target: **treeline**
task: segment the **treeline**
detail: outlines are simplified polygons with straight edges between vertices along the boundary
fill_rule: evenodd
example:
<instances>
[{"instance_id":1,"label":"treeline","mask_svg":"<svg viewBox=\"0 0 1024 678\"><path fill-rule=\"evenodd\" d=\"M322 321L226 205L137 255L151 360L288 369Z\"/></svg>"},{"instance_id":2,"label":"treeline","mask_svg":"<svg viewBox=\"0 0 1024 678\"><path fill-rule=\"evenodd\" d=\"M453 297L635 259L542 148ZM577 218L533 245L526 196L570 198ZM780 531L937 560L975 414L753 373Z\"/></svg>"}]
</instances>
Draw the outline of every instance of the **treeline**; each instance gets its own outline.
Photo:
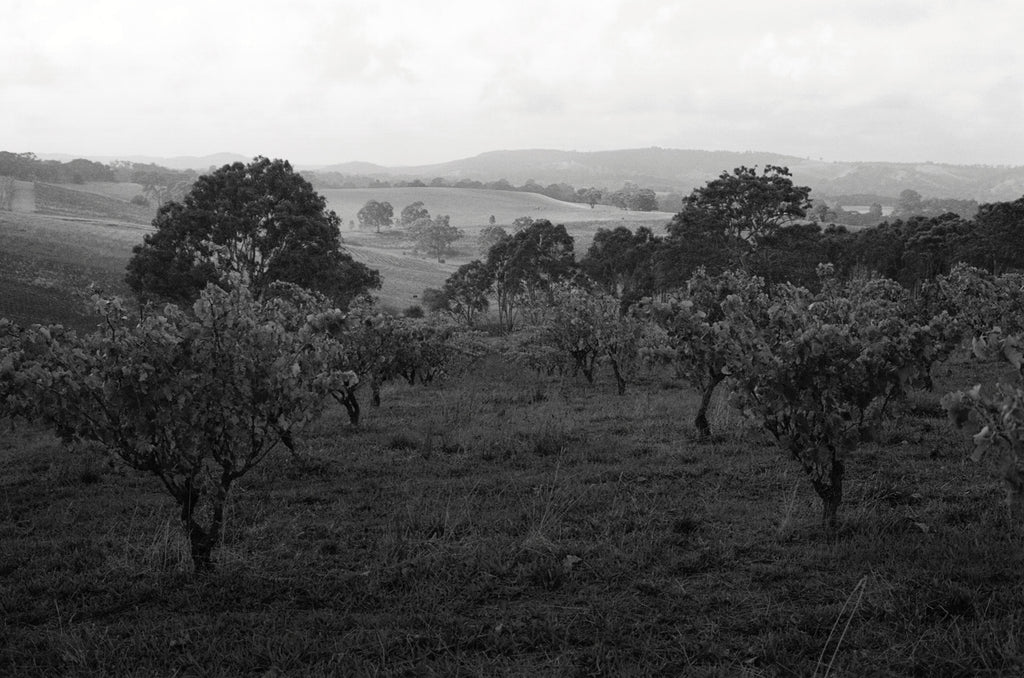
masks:
<instances>
[{"instance_id":1,"label":"treeline","mask_svg":"<svg viewBox=\"0 0 1024 678\"><path fill-rule=\"evenodd\" d=\"M619 190L593 187L578 188L566 183L554 183L544 186L531 179L517 187L505 179L487 182L468 179L452 181L436 176L427 183L419 179L389 181L361 175L352 175L335 172L303 172L304 176L318 189L331 188L351 189L356 188L415 188L432 187L470 189L483 189L535 193L563 201L593 205L602 204L637 211L674 211L678 209L682 196L676 193L658 195L654 190L628 182Z\"/></svg>"},{"instance_id":2,"label":"treeline","mask_svg":"<svg viewBox=\"0 0 1024 678\"><path fill-rule=\"evenodd\" d=\"M764 279L768 284L791 283L815 290L820 283L817 266L830 263L841 278L872 271L911 289L962 262L994 274L1024 269L1024 196L1016 201L980 205L973 218L966 219L952 212L932 217L897 218L857 231L832 224L825 227L808 219L811 188L793 185L787 168L767 166L762 172L743 167L722 175L688 196L661 236L648 227L599 229L588 251L577 261L573 254L573 245L564 228L543 220L510 235L503 232L481 234L481 260L466 265L450 277L442 289L425 291L424 302L429 310L445 312L466 322L489 307L489 299L497 300L499 320L508 329L514 322L518 295L531 288L533 276L545 283L583 275L606 293L618 297L625 308L646 297L657 297L684 286L700 267L712 274L737 269Z\"/></svg>"},{"instance_id":3,"label":"treeline","mask_svg":"<svg viewBox=\"0 0 1024 678\"><path fill-rule=\"evenodd\" d=\"M725 239L709 232L694 233L678 214L669 224L663 237L644 227L633 232L624 227L599 230L580 264L581 269L605 289L629 302L679 287L701 265L712 271L722 271L739 266L773 283L790 282L813 288L816 284L815 267L820 263L831 263L844 278L861 271L878 273L909 288L948 272L960 261L994 274L1024 269L1024 197L1013 202L983 204L974 219L965 219L952 212L935 217L914 216L908 219L895 219L856 231L840 226L801 222L784 224L743 247L728 249Z\"/></svg>"},{"instance_id":4,"label":"treeline","mask_svg":"<svg viewBox=\"0 0 1024 678\"><path fill-rule=\"evenodd\" d=\"M871 194L839 196L830 201L826 200L814 200L809 215L811 219L820 223L834 223L854 227L873 226L882 222L884 213L883 202L893 208L889 217L905 219L918 216L925 217L939 217L949 213L953 213L964 219L972 219L978 211L980 205L976 200L970 199L940 198L924 198L916 191L908 189L901 192L899 198L895 200ZM869 206L866 212L844 209L843 205Z\"/></svg>"},{"instance_id":5,"label":"treeline","mask_svg":"<svg viewBox=\"0 0 1024 678\"><path fill-rule=\"evenodd\" d=\"M18 153L0 151L0 176L6 176L25 181L38 181L50 183L70 183L79 184L92 181L116 181L114 171L108 165L84 159L76 159L66 162L54 160L41 160L32 152Z\"/></svg>"}]
</instances>

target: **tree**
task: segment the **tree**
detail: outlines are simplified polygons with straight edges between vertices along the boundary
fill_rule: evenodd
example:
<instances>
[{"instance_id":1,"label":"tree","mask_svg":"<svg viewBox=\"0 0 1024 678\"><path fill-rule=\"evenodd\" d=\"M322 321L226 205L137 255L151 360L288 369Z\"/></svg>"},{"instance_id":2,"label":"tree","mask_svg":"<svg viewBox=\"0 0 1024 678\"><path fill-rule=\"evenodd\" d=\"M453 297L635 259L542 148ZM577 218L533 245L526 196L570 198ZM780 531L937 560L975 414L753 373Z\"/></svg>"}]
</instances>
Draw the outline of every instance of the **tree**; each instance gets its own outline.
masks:
<instances>
[{"instance_id":1,"label":"tree","mask_svg":"<svg viewBox=\"0 0 1024 678\"><path fill-rule=\"evenodd\" d=\"M779 286L772 291L772 304L759 333L752 335L748 350L749 362L731 378L736 389L731 402L756 420L775 439L780 449L799 463L822 501L824 525L834 530L843 494L846 455L863 442L877 439L879 426L892 399L904 396L904 386L932 364L928 358L952 350L951 321L944 313L922 323L902 312L908 293L892 281L864 279L841 285L827 279L819 296L792 285ZM831 273L831 267L823 267L822 273Z\"/></svg>"},{"instance_id":2,"label":"tree","mask_svg":"<svg viewBox=\"0 0 1024 678\"><path fill-rule=\"evenodd\" d=\"M157 231L145 236L142 244L135 247L127 267L126 282L141 300L161 299L190 304L210 282L222 284L233 274L259 299L274 281L288 282L322 293L344 307L353 297L380 286L379 273L354 260L341 246L338 215L328 210L326 200L285 161L257 157L250 164L233 163L199 178L182 200L162 204L153 223Z\"/></svg>"},{"instance_id":3,"label":"tree","mask_svg":"<svg viewBox=\"0 0 1024 678\"><path fill-rule=\"evenodd\" d=\"M423 201L417 201L408 205L402 210L400 219L402 225L407 227L421 219L430 219L429 211L425 208Z\"/></svg>"},{"instance_id":4,"label":"tree","mask_svg":"<svg viewBox=\"0 0 1024 678\"><path fill-rule=\"evenodd\" d=\"M715 388L730 376L742 372L750 360L752 346L760 332L759 327L765 324L768 302L764 281L739 270L711 275L701 267L689 280L685 289L667 295L662 299L644 300L643 313L665 331L667 350L661 354L671 362L679 374L701 392L701 401L694 420L694 427L702 437L710 437L711 430L707 414Z\"/></svg>"},{"instance_id":5,"label":"tree","mask_svg":"<svg viewBox=\"0 0 1024 678\"><path fill-rule=\"evenodd\" d=\"M675 215L667 228L671 237L683 238L698 235L715 240L728 250L731 265L748 268L748 254L758 248L763 239L772 235L783 225L804 217L811 204L809 199L810 187L794 185L788 168L767 164L759 176L755 168L741 167L734 169L732 173L724 172L716 179L693 191L684 201L683 209Z\"/></svg>"},{"instance_id":6,"label":"tree","mask_svg":"<svg viewBox=\"0 0 1024 678\"><path fill-rule=\"evenodd\" d=\"M211 569L213 551L220 542L228 496L237 481L268 458L278 445L293 448L296 435L319 415L328 391L339 386L343 376L333 366L337 346L323 329L343 319L343 313L295 287L275 287L275 295L259 301L241 284L226 291L210 284L188 312L171 305L139 322L130 321L119 300L93 299L105 321L101 331L81 337L56 325L21 331L0 320L0 344L6 344L0 372L0 401L19 404L17 413L50 426L68 443L96 443L131 468L155 476L177 504L196 572ZM17 394L19 399L11 401L4 391Z\"/></svg>"},{"instance_id":7,"label":"tree","mask_svg":"<svg viewBox=\"0 0 1024 678\"><path fill-rule=\"evenodd\" d=\"M485 257L493 245L509 236L503 227L492 225L482 228L477 238L478 248L478 252Z\"/></svg>"},{"instance_id":8,"label":"tree","mask_svg":"<svg viewBox=\"0 0 1024 678\"><path fill-rule=\"evenodd\" d=\"M393 208L389 202L379 202L374 200L370 200L358 211L357 218L361 228L374 228L378 234L382 227L392 226L393 220Z\"/></svg>"},{"instance_id":9,"label":"tree","mask_svg":"<svg viewBox=\"0 0 1024 678\"><path fill-rule=\"evenodd\" d=\"M517 232L521 231L529 227L533 224L535 220L531 217L527 216L517 217L517 218L513 220L512 225L513 230Z\"/></svg>"},{"instance_id":10,"label":"tree","mask_svg":"<svg viewBox=\"0 0 1024 678\"><path fill-rule=\"evenodd\" d=\"M893 212L894 216L906 218L922 214L923 207L922 196L917 191L910 189L906 189L901 192L898 200Z\"/></svg>"},{"instance_id":11,"label":"tree","mask_svg":"<svg viewBox=\"0 0 1024 678\"><path fill-rule=\"evenodd\" d=\"M549 220L543 219L531 223L526 227L494 245L489 251L486 263L493 277L493 285L498 304L499 320L510 331L514 325L517 310L525 306L536 306L535 300L555 282L571 278L576 272L572 238L567 232L564 225L555 226Z\"/></svg>"},{"instance_id":12,"label":"tree","mask_svg":"<svg viewBox=\"0 0 1024 678\"><path fill-rule=\"evenodd\" d=\"M613 229L598 229L587 253L580 263L581 269L608 293L620 297L625 306L653 293L655 286L654 256L662 243L647 226L638 228L635 233L626 227L620 226Z\"/></svg>"},{"instance_id":13,"label":"tree","mask_svg":"<svg viewBox=\"0 0 1024 678\"><path fill-rule=\"evenodd\" d=\"M441 291L424 290L424 300L432 310L446 312L454 318L471 326L477 315L487 310L489 304L488 293L492 280L491 270L480 260L474 260L458 268L445 282Z\"/></svg>"},{"instance_id":14,"label":"tree","mask_svg":"<svg viewBox=\"0 0 1024 678\"><path fill-rule=\"evenodd\" d=\"M604 362L610 366L615 377L618 395L626 394L627 378L640 363L641 351L648 346L662 342L661 335L654 325L632 315L622 313L616 298L598 291L585 289L567 282L553 284L551 291L551 301L542 303L537 314L542 319L540 338L550 347L570 358L575 369L581 371L589 383L593 383L595 366Z\"/></svg>"},{"instance_id":15,"label":"tree","mask_svg":"<svg viewBox=\"0 0 1024 678\"><path fill-rule=\"evenodd\" d=\"M975 238L970 255L976 265L983 266L994 273L1000 273L1010 269L1024 270L1024 196L1012 202L1002 202L982 204L973 220L975 224Z\"/></svg>"},{"instance_id":16,"label":"tree","mask_svg":"<svg viewBox=\"0 0 1024 678\"><path fill-rule=\"evenodd\" d=\"M627 195L626 204L630 210L639 211L656 211L658 208L658 203L656 195L654 191L650 189L638 189Z\"/></svg>"},{"instance_id":17,"label":"tree","mask_svg":"<svg viewBox=\"0 0 1024 678\"><path fill-rule=\"evenodd\" d=\"M415 222L410 229L418 251L423 250L432 256L439 258L449 251L454 242L464 237L464 232L460 229L451 225L448 214L433 218L422 218Z\"/></svg>"}]
</instances>

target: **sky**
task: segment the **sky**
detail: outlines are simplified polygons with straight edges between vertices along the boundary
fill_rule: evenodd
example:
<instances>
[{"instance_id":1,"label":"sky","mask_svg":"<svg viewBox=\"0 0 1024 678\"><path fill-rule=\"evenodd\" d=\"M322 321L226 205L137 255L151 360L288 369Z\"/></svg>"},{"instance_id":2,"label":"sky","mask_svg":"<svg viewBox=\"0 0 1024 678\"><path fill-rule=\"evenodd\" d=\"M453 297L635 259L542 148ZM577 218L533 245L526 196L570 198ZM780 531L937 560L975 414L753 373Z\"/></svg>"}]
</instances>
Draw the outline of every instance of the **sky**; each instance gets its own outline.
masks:
<instances>
[{"instance_id":1,"label":"sky","mask_svg":"<svg viewBox=\"0 0 1024 678\"><path fill-rule=\"evenodd\" d=\"M1024 165L1024 3L1019 0L407 0L174 0L0 0L0 150L92 156L184 156L227 152L285 158L300 166L365 161L392 166L428 164L473 156L486 151L540 148L586 151L649 147L772 152L825 160Z\"/></svg>"}]
</instances>

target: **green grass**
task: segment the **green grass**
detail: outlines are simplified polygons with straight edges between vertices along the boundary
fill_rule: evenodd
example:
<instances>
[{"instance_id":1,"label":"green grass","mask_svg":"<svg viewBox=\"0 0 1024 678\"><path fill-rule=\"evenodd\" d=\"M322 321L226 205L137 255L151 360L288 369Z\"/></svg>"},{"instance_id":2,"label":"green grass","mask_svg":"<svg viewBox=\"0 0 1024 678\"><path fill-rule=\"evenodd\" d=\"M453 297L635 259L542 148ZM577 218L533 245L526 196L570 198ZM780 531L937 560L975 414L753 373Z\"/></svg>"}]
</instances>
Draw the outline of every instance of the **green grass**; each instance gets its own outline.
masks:
<instances>
[{"instance_id":1,"label":"green grass","mask_svg":"<svg viewBox=\"0 0 1024 678\"><path fill-rule=\"evenodd\" d=\"M36 211L41 214L69 217L97 219L107 219L139 224L149 224L155 215L155 208L140 207L129 203L130 198L122 199L86 190L76 190L70 186L49 184L36 182L35 187Z\"/></svg>"},{"instance_id":2,"label":"green grass","mask_svg":"<svg viewBox=\"0 0 1024 678\"><path fill-rule=\"evenodd\" d=\"M214 575L194 579L171 503L154 480L110 465L98 451L70 455L45 433L4 428L0 438L0 621L0 675L552 675L821 676L845 676L1015 676L1024 671L1021 529L1007 526L993 469L966 461L967 443L935 411L939 394L979 379L975 366L957 364L935 394L917 393L878 443L853 454L838 535L820 529L818 502L799 470L720 401L712 412L713 440L699 441L690 425L698 399L687 387L653 374L619 398L608 374L591 387L579 380L538 378L491 359L460 379L430 387L388 386L380 409L366 407L364 428L352 430L341 410L329 412L302 442L300 460L283 453L242 480L230 504L227 532ZM999 376L988 366L982 379Z\"/></svg>"},{"instance_id":3,"label":"green grass","mask_svg":"<svg viewBox=\"0 0 1024 678\"><path fill-rule=\"evenodd\" d=\"M508 228L515 219L520 217L545 218L556 224L594 221L604 223L657 221L665 224L671 217L671 213L626 211L608 205L597 205L593 208L585 204L563 202L540 194L484 189L462 189L438 187L419 188L333 189L324 189L319 192L326 197L330 206L342 219L346 227L352 220L358 224L357 213L369 200L391 203L396 219L400 217L402 208L419 200L432 216L447 215L451 216L451 224L475 235L479 229L489 225L489 217L494 215L497 224Z\"/></svg>"}]
</instances>

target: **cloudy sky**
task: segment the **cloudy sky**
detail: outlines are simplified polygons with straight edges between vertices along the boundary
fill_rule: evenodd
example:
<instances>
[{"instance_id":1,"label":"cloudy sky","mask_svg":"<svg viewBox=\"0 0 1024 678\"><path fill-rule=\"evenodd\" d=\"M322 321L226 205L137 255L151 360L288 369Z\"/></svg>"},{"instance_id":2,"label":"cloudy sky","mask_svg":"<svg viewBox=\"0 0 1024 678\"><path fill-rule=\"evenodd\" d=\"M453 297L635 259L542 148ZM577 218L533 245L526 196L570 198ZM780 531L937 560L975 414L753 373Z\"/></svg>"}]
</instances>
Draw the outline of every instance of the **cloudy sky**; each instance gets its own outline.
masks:
<instances>
[{"instance_id":1,"label":"cloudy sky","mask_svg":"<svg viewBox=\"0 0 1024 678\"><path fill-rule=\"evenodd\" d=\"M582 151L645 147L772 151L829 160L877 160L1024 165L1024 3L1019 0L502 0L174 0L0 0L0 150L111 156L144 155L203 155L222 151L283 157L301 165L364 160L392 166L443 162L497 149L549 148Z\"/></svg>"}]
</instances>

